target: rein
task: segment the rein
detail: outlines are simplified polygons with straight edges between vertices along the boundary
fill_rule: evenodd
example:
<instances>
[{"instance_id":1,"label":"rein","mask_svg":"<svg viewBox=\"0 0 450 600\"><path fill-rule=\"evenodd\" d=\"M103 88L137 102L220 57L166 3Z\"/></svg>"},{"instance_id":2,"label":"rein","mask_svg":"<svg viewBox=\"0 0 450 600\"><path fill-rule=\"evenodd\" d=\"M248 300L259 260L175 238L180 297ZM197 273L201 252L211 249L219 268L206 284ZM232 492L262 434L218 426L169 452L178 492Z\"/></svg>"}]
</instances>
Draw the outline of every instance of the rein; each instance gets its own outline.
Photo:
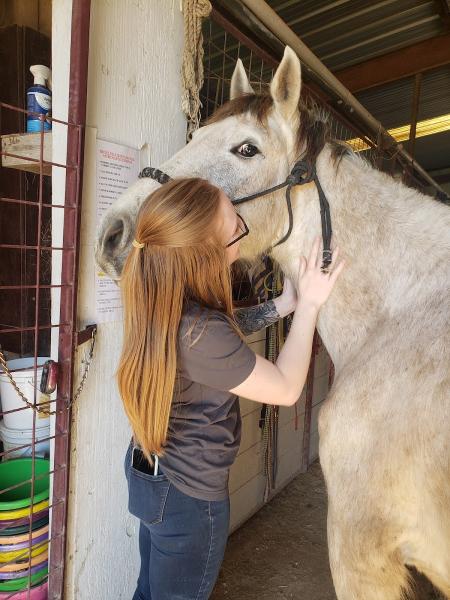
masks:
<instances>
[{"instance_id":1,"label":"rein","mask_svg":"<svg viewBox=\"0 0 450 600\"><path fill-rule=\"evenodd\" d=\"M286 187L286 202L289 219L288 231L268 252L273 248L285 242L291 234L293 227L293 213L290 193L293 186L314 182L318 192L320 207L322 234L323 245L322 258L322 270L326 272L332 260L331 242L332 232L330 210L329 204L318 178L315 166L304 160L299 160L294 165L290 173L284 182L275 186L248 196L236 199L231 201L234 206L239 205ZM167 183L172 178L158 169L150 167L145 167L139 175L139 178L151 178L161 184Z\"/></svg>"}]
</instances>

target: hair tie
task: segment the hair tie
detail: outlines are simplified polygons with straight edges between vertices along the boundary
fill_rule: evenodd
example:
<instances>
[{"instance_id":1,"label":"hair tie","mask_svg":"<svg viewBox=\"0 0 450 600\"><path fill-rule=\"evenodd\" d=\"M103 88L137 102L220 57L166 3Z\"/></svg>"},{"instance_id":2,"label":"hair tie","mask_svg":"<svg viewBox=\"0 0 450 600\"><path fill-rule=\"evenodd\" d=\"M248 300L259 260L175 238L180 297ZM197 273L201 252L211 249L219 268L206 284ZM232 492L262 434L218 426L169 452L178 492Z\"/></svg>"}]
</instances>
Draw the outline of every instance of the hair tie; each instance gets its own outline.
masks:
<instances>
[{"instance_id":1,"label":"hair tie","mask_svg":"<svg viewBox=\"0 0 450 600\"><path fill-rule=\"evenodd\" d=\"M132 244L135 248L139 248L139 249L143 248L145 244L136 240L137 239L133 239Z\"/></svg>"}]
</instances>

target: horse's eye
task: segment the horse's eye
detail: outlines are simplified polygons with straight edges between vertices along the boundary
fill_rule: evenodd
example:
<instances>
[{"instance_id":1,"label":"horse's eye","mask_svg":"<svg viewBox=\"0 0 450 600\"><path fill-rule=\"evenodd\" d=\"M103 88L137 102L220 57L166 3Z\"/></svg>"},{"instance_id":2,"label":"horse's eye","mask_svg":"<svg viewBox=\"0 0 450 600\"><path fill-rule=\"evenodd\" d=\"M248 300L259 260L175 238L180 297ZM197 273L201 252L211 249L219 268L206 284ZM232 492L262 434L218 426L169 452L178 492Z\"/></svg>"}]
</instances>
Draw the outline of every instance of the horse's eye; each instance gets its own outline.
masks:
<instances>
[{"instance_id":1,"label":"horse's eye","mask_svg":"<svg viewBox=\"0 0 450 600\"><path fill-rule=\"evenodd\" d=\"M244 158L250 158L254 156L259 153L259 152L258 148L254 145L249 143L244 143L239 146L233 149L233 152Z\"/></svg>"}]
</instances>

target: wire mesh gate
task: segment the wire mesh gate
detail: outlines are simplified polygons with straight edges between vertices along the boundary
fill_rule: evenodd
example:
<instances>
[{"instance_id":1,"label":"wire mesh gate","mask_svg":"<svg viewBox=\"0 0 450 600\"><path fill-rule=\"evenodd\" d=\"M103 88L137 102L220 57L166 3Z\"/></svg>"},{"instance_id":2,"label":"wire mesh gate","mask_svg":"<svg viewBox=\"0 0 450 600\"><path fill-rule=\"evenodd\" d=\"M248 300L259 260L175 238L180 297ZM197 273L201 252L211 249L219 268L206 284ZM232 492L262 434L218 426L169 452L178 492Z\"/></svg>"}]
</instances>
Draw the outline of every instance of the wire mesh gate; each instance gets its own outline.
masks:
<instances>
[{"instance_id":1,"label":"wire mesh gate","mask_svg":"<svg viewBox=\"0 0 450 600\"><path fill-rule=\"evenodd\" d=\"M44 132L45 116L39 115L42 130L34 134L25 134L26 109L4 102L0 103L1 164L0 173L0 259L1 269L0 358L1 409L0 434L0 590L3 597L13 598L58 599L63 597L63 586L69 468L70 408L74 397L72 393L73 362L76 345L92 338L95 328L77 334L75 328L79 227L86 96L90 3L74 0L72 7L72 31L70 65L69 115L67 121L46 117L53 130ZM60 140L67 140L67 154L64 160L54 160L52 150L56 133ZM58 198L52 191L52 176L61 178L64 191Z\"/></svg>"},{"instance_id":2,"label":"wire mesh gate","mask_svg":"<svg viewBox=\"0 0 450 600\"><path fill-rule=\"evenodd\" d=\"M57 289L73 303L76 291L75 268L76 245L67 230L63 246L52 243L52 224L59 221L55 211L67 213L69 222L74 223L78 196L66 198L66 202L52 202L51 168L73 171L78 182L81 131L78 125L53 119L53 123L74 131L70 136L77 148L77 162L53 163L49 149L52 133L43 130L30 136L20 131L11 132L2 127L2 176L11 180L24 179L24 185L15 188L35 191L36 195L29 194L27 199L1 196L3 228L0 252L2 266L2 308L21 307L19 311L9 310L2 317L0 336L2 352L7 361L2 370L1 380L2 418L2 460L0 534L13 543L6 546L14 549L2 554L0 570L4 587L14 598L21 590L44 586L51 550L63 541L65 520L65 485L63 493L58 484L62 476L66 480L69 429L65 416L70 398L59 391L58 395L41 385L44 363L50 361L52 331L58 330L62 340L73 327L73 323L65 319L52 322L52 297ZM72 347L61 345L58 362L63 376L72 359ZM4 115L9 111L25 117L25 109L1 103L2 124L9 120ZM59 262L63 267L63 273L59 275L54 267ZM10 379L4 370L12 370ZM7 579L8 574L21 576ZM60 562L52 571L62 568ZM54 492L51 500L51 484Z\"/></svg>"}]
</instances>

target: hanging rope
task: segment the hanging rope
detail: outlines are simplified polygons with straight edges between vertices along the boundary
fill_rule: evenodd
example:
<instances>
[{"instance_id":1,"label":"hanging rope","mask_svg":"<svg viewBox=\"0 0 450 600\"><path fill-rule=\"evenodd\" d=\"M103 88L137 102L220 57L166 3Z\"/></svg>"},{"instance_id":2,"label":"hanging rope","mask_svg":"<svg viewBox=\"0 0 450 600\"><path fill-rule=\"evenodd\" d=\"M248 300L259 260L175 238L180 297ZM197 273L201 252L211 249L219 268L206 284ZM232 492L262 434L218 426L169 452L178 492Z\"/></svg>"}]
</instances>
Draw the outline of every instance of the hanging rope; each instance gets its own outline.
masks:
<instances>
[{"instance_id":1,"label":"hanging rope","mask_svg":"<svg viewBox=\"0 0 450 600\"><path fill-rule=\"evenodd\" d=\"M199 94L203 84L203 58L204 52L203 47L202 24L202 19L208 17L212 9L211 3L207 0L183 0L184 30L184 46L182 68L182 91L181 108L187 117L188 125L187 138L190 139L191 135L199 126L201 104Z\"/></svg>"},{"instance_id":2,"label":"hanging rope","mask_svg":"<svg viewBox=\"0 0 450 600\"><path fill-rule=\"evenodd\" d=\"M269 405L264 405L264 410L261 420L263 420L262 445L263 469L266 480L264 495L264 502L267 501L276 484L277 464L279 406ZM278 321L266 329L266 358L274 363L278 357L282 343L282 330L281 323ZM268 295L268 299L274 298L280 294L282 289L280 275L280 271L275 269L271 263L271 272L265 276L265 285ZM270 282L266 281L266 279L270 279Z\"/></svg>"}]
</instances>

